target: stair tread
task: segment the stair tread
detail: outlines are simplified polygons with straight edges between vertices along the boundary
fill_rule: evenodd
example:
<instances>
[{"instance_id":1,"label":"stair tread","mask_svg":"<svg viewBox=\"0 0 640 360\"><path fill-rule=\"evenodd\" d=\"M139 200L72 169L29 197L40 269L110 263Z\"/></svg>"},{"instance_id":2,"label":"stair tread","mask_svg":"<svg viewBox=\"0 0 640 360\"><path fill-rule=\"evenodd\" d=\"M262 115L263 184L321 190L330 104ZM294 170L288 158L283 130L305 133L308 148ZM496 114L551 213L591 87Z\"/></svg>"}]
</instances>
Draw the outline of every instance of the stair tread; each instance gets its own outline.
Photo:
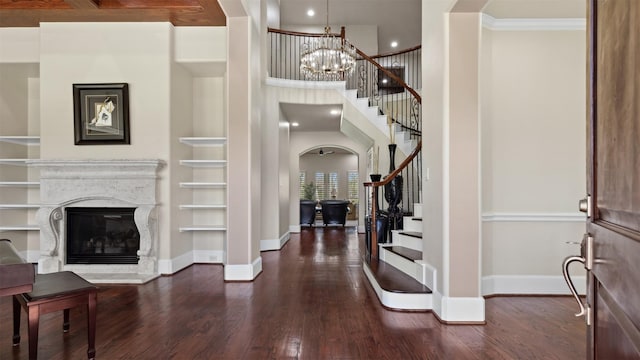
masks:
<instances>
[{"instance_id":1,"label":"stair tread","mask_svg":"<svg viewBox=\"0 0 640 360\"><path fill-rule=\"evenodd\" d=\"M422 238L422 232L414 231L400 231L399 234L400 234L417 238Z\"/></svg>"},{"instance_id":2,"label":"stair tread","mask_svg":"<svg viewBox=\"0 0 640 360\"><path fill-rule=\"evenodd\" d=\"M420 217L414 217L412 218L411 219L411 220L416 221L422 221L422 218Z\"/></svg>"},{"instance_id":3,"label":"stair tread","mask_svg":"<svg viewBox=\"0 0 640 360\"><path fill-rule=\"evenodd\" d=\"M418 260L422 260L422 252L417 250L406 247L400 246L389 246L391 247L386 247L384 248L408 260L413 261Z\"/></svg>"},{"instance_id":4,"label":"stair tread","mask_svg":"<svg viewBox=\"0 0 640 360\"><path fill-rule=\"evenodd\" d=\"M398 293L412 293L421 294L432 293L431 289L422 284L410 276L383 261L365 261L365 266L368 266L380 287L386 291Z\"/></svg>"}]
</instances>

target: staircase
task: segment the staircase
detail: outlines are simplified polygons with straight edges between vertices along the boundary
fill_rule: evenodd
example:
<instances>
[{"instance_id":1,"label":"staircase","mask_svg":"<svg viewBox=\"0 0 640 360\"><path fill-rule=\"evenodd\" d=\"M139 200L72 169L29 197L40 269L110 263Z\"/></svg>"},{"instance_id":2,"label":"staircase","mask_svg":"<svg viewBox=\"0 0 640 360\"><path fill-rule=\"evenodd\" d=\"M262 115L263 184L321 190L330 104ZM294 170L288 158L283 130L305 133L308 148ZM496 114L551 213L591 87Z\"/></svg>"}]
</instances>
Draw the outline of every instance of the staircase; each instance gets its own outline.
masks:
<instances>
[{"instance_id":1,"label":"staircase","mask_svg":"<svg viewBox=\"0 0 640 360\"><path fill-rule=\"evenodd\" d=\"M392 310L423 311L432 310L432 291L424 283L424 267L422 263L423 256L422 249L422 204L414 204L414 214L403 218L404 229L392 231L391 243L379 244L379 260L363 261L363 269L368 279L375 291L382 305Z\"/></svg>"},{"instance_id":2,"label":"staircase","mask_svg":"<svg viewBox=\"0 0 640 360\"><path fill-rule=\"evenodd\" d=\"M376 225L367 229L367 234L372 243L363 262L363 270L384 307L397 310L424 311L432 309L432 292L425 284L434 285L433 279L427 279L428 267L422 259L422 206L420 202L421 172L421 96L411 87L420 88L421 70L421 47L417 47L392 54L378 55L371 57L357 49L356 73L341 82L333 81L309 81L301 75L295 64L300 64L298 49L316 35L268 28L271 53L267 85L313 89L333 89L340 93L346 101L368 120L376 129L388 137L406 157L396 170L378 182L364 182L365 191L373 194L366 199L367 217L377 214L375 198L379 195L384 199L382 192L386 184L394 180L389 189L391 214L405 214L401 230L393 230L387 244L377 244ZM359 124L371 131L370 124L363 122ZM400 226L397 218L388 226ZM396 176L402 176L402 182L395 182ZM403 186L394 187L396 183ZM395 131L390 134L391 127Z\"/></svg>"}]
</instances>

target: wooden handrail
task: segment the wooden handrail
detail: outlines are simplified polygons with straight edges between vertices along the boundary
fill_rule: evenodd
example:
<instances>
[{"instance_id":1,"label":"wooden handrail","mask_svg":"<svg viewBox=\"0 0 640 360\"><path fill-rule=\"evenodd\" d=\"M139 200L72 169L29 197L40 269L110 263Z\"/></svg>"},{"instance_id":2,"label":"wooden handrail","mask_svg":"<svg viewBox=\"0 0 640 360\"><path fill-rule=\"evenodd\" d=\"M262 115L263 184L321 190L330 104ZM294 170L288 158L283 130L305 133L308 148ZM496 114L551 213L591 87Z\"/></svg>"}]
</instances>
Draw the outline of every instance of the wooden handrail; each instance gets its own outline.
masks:
<instances>
[{"instance_id":1,"label":"wooden handrail","mask_svg":"<svg viewBox=\"0 0 640 360\"><path fill-rule=\"evenodd\" d=\"M376 182L365 182L362 184L366 187L378 187L383 186L391 182L391 180L395 177L405 168L409 165L416 156L420 154L421 148L421 139L416 146L416 147L408 157L391 173L386 176L382 181Z\"/></svg>"},{"instance_id":2,"label":"wooden handrail","mask_svg":"<svg viewBox=\"0 0 640 360\"><path fill-rule=\"evenodd\" d=\"M376 67L382 71L388 76L399 84L405 89L411 93L417 100L420 105L421 103L421 96L412 88L407 85L404 80L400 78L385 68L370 57L361 51L360 49L356 48L357 54L361 56L364 59L368 61Z\"/></svg>"},{"instance_id":3,"label":"wooden handrail","mask_svg":"<svg viewBox=\"0 0 640 360\"><path fill-rule=\"evenodd\" d=\"M310 33L293 31L278 29L268 27L268 32L271 32L286 35L300 36L313 37L321 37L327 34L325 33ZM329 33L329 35L340 37L341 37L341 33Z\"/></svg>"},{"instance_id":4,"label":"wooden handrail","mask_svg":"<svg viewBox=\"0 0 640 360\"><path fill-rule=\"evenodd\" d=\"M401 50L393 52L386 53L374 55L370 56L371 59L375 59L383 57L395 56L404 54L413 51L421 49L421 45L418 45L411 48Z\"/></svg>"}]
</instances>

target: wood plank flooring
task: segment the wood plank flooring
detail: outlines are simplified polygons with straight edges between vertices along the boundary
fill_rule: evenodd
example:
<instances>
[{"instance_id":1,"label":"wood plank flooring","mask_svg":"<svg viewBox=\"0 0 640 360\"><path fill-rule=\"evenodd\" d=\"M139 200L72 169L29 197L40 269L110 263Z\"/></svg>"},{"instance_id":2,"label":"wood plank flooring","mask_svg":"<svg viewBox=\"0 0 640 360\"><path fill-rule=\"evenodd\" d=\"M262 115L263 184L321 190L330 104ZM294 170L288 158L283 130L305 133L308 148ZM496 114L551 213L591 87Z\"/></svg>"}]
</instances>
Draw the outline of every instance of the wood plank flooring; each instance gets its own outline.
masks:
<instances>
[{"instance_id":1,"label":"wood plank flooring","mask_svg":"<svg viewBox=\"0 0 640 360\"><path fill-rule=\"evenodd\" d=\"M570 297L494 297L486 300L487 326L442 326L432 313L405 313L386 310L380 304L364 275L361 264L363 239L351 228L307 228L294 235L282 251L262 252L263 272L253 283L224 283L221 265L194 265L172 276L163 277L141 286L101 286L98 296L97 337L96 341L97 359L429 359L585 359L585 327L580 319L573 316L576 306ZM39 354L41 359L87 359L86 310L71 310L71 332L62 333L62 312L41 316ZM26 316L22 316L22 344L18 347L11 347L12 329L11 297L2 297L0 301L0 360L28 359Z\"/></svg>"}]
</instances>

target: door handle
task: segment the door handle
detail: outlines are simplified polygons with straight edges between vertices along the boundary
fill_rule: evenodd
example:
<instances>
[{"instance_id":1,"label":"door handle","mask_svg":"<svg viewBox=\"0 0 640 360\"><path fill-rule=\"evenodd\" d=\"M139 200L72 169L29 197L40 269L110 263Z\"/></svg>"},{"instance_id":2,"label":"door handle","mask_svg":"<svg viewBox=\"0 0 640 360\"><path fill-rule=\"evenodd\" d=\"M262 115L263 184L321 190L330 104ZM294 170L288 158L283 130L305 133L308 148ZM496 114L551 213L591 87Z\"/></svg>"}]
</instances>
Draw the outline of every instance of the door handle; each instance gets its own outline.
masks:
<instances>
[{"instance_id":1,"label":"door handle","mask_svg":"<svg viewBox=\"0 0 640 360\"><path fill-rule=\"evenodd\" d=\"M587 214L587 217L591 217L592 213L592 202L591 197L589 194L587 197L579 201L579 205L578 207L580 212L583 212Z\"/></svg>"},{"instance_id":2,"label":"door handle","mask_svg":"<svg viewBox=\"0 0 640 360\"><path fill-rule=\"evenodd\" d=\"M578 304L579 308L579 312L574 315L578 317L586 314L585 306L583 305L582 301L579 296L571 279L568 268L569 268L570 264L577 261L585 264L585 258L578 256L568 256L563 262L563 275L566 282L574 298Z\"/></svg>"},{"instance_id":3,"label":"door handle","mask_svg":"<svg viewBox=\"0 0 640 360\"><path fill-rule=\"evenodd\" d=\"M585 306L579 296L569 273L569 265L574 262L579 262L583 264L586 270L590 271L592 269L593 261L593 237L589 234L585 234L581 244L581 252L583 256L568 256L563 262L562 268L563 276L569 288L571 293L578 304L580 311L574 315L577 317L585 315L587 325L591 325L591 313L588 305Z\"/></svg>"}]
</instances>

